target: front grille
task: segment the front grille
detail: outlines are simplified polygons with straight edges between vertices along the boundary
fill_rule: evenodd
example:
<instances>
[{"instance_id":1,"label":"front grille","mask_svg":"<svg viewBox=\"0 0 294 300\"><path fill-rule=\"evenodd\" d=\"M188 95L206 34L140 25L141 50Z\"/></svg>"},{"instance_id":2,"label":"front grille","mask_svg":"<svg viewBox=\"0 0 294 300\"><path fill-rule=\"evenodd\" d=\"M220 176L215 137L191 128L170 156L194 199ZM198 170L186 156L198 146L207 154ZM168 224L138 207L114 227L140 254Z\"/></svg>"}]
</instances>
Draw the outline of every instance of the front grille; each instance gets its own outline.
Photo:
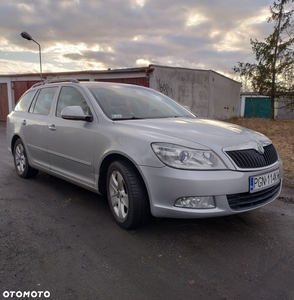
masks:
<instances>
[{"instance_id":1,"label":"front grille","mask_svg":"<svg viewBox=\"0 0 294 300\"><path fill-rule=\"evenodd\" d=\"M268 166L274 163L278 160L278 156L275 148L272 143L269 145L264 147L264 154L261 154L254 149L237 150L233 151L228 151L226 152L231 158L239 168L246 169L262 168L263 167Z\"/></svg>"},{"instance_id":2,"label":"front grille","mask_svg":"<svg viewBox=\"0 0 294 300\"><path fill-rule=\"evenodd\" d=\"M240 211L248 209L257 207L261 205L265 204L270 201L275 197L278 195L280 188L281 182L277 185L269 188L258 192L252 193L247 192L245 193L227 195L228 202L231 209L236 211Z\"/></svg>"}]
</instances>

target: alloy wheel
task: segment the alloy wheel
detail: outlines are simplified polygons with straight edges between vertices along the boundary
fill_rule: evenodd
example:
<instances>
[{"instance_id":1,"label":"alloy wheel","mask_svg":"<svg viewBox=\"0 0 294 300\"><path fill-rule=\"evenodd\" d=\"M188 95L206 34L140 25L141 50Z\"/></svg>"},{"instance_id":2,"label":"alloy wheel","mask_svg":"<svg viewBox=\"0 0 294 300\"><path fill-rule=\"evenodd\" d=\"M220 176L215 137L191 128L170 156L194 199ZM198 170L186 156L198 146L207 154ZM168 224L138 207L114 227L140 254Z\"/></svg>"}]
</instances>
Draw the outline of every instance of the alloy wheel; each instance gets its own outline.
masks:
<instances>
[{"instance_id":1,"label":"alloy wheel","mask_svg":"<svg viewBox=\"0 0 294 300\"><path fill-rule=\"evenodd\" d=\"M109 185L109 189L111 202L112 207L116 215L120 220L124 220L127 217L129 209L129 200L128 195L125 184L124 179L121 173L117 171L113 171L110 177Z\"/></svg>"}]
</instances>

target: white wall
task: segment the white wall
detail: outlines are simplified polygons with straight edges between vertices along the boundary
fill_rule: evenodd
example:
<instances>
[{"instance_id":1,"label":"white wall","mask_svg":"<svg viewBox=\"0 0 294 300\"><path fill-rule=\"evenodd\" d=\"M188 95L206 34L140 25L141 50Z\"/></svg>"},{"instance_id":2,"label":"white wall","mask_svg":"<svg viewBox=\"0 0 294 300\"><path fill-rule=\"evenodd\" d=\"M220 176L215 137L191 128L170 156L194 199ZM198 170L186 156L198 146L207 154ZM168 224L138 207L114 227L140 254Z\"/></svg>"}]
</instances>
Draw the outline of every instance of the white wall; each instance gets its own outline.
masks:
<instances>
[{"instance_id":1,"label":"white wall","mask_svg":"<svg viewBox=\"0 0 294 300\"><path fill-rule=\"evenodd\" d=\"M194 70L178 68L155 66L151 66L155 69L150 75L149 83L150 87L168 96L183 105L187 106L194 112L201 116L208 116L209 92L209 72L200 70L196 72Z\"/></svg>"},{"instance_id":2,"label":"white wall","mask_svg":"<svg viewBox=\"0 0 294 300\"><path fill-rule=\"evenodd\" d=\"M238 110L241 84L217 73L213 71L205 70L199 70L179 68L158 66L153 65L151 66L154 70L150 75L150 87L163 93L180 103L187 106L198 115L202 117L221 119L229 118L238 115Z\"/></svg>"},{"instance_id":3,"label":"white wall","mask_svg":"<svg viewBox=\"0 0 294 300\"><path fill-rule=\"evenodd\" d=\"M13 99L14 99L13 95L13 91L11 83L11 79L8 77L6 78L0 78L0 83L6 83L7 85L7 90L8 106L9 114L14 108L14 103Z\"/></svg>"},{"instance_id":4,"label":"white wall","mask_svg":"<svg viewBox=\"0 0 294 300\"><path fill-rule=\"evenodd\" d=\"M237 82L214 71L210 71L210 89L209 116L210 118L221 119L226 119L240 115L239 114L239 100L240 94L241 84Z\"/></svg>"}]
</instances>

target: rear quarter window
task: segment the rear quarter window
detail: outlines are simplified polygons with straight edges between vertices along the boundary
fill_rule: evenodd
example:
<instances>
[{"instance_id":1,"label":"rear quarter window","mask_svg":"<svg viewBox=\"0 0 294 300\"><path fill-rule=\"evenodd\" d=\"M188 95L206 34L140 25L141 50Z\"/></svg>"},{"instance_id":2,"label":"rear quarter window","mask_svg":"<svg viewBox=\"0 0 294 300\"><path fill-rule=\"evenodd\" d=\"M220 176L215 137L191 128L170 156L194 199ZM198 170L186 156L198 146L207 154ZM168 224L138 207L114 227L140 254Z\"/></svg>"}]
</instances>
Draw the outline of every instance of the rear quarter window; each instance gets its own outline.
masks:
<instances>
[{"instance_id":1,"label":"rear quarter window","mask_svg":"<svg viewBox=\"0 0 294 300\"><path fill-rule=\"evenodd\" d=\"M20 99L15 107L14 111L23 112L27 112L31 102L36 92L37 91L32 91L25 93Z\"/></svg>"}]
</instances>

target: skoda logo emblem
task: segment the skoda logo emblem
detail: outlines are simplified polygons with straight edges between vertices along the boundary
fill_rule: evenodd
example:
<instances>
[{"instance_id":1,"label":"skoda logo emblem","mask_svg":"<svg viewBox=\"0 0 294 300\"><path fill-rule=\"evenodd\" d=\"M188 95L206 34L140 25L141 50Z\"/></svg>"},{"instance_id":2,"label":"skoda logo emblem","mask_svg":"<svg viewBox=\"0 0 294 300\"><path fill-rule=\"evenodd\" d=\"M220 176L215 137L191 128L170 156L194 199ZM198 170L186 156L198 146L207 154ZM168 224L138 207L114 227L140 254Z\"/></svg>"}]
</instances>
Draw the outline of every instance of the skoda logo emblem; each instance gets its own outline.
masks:
<instances>
[{"instance_id":1,"label":"skoda logo emblem","mask_svg":"<svg viewBox=\"0 0 294 300\"><path fill-rule=\"evenodd\" d=\"M260 154L263 155L265 151L264 148L260 142L256 140L255 141L253 140L249 142L249 145L254 149Z\"/></svg>"},{"instance_id":2,"label":"skoda logo emblem","mask_svg":"<svg viewBox=\"0 0 294 300\"><path fill-rule=\"evenodd\" d=\"M264 154L264 150L263 146L259 143L257 145L257 150L260 154Z\"/></svg>"}]
</instances>

